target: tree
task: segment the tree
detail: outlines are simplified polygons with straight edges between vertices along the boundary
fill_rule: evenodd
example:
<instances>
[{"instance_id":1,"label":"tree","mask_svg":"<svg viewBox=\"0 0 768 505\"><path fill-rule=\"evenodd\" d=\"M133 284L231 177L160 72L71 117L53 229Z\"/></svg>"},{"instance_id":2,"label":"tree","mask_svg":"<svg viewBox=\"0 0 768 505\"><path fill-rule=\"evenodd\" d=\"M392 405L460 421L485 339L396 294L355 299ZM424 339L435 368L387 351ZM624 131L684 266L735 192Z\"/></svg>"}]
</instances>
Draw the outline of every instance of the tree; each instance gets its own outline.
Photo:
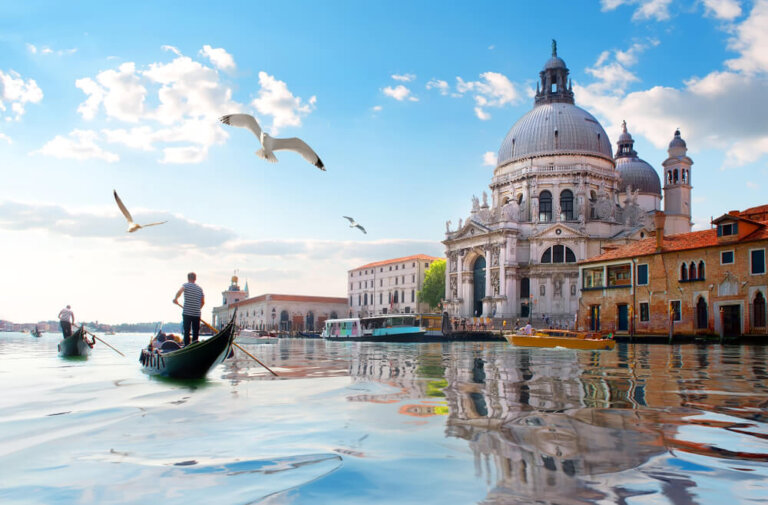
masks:
<instances>
[{"instance_id":1,"label":"tree","mask_svg":"<svg viewBox=\"0 0 768 505\"><path fill-rule=\"evenodd\" d=\"M430 266L425 273L422 289L418 293L418 298L419 302L428 303L431 309L436 308L445 297L445 280L446 260L436 260Z\"/></svg>"}]
</instances>

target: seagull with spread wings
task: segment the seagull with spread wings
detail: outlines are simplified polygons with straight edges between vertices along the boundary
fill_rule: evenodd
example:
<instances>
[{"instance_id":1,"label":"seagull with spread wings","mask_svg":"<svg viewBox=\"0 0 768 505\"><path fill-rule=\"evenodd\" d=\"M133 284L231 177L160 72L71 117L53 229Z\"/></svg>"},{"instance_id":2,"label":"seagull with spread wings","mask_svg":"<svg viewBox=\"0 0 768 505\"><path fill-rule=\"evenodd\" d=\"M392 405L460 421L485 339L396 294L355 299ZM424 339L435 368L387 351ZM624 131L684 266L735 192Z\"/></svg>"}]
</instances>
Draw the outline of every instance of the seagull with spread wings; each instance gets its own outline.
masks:
<instances>
[{"instance_id":1,"label":"seagull with spread wings","mask_svg":"<svg viewBox=\"0 0 768 505\"><path fill-rule=\"evenodd\" d=\"M116 192L116 190L113 190L114 197L118 206L122 213L128 221L128 227L127 232L132 233L140 229L145 227L158 225L166 223L167 221L158 222L141 225L134 222L132 217L130 213L125 206Z\"/></svg>"},{"instance_id":2,"label":"seagull with spread wings","mask_svg":"<svg viewBox=\"0 0 768 505\"><path fill-rule=\"evenodd\" d=\"M248 129L258 138L262 146L255 154L260 157L266 160L274 163L278 161L273 151L285 150L289 150L297 152L306 160L321 170L326 171L323 163L313 149L302 140L296 137L288 138L275 138L263 131L255 118L248 114L230 114L218 118L223 123L229 125Z\"/></svg>"},{"instance_id":3,"label":"seagull with spread wings","mask_svg":"<svg viewBox=\"0 0 768 505\"><path fill-rule=\"evenodd\" d=\"M363 233L367 234L367 233L364 227L358 223L351 217L345 216L341 216L346 219L350 222L350 228L359 228Z\"/></svg>"}]
</instances>

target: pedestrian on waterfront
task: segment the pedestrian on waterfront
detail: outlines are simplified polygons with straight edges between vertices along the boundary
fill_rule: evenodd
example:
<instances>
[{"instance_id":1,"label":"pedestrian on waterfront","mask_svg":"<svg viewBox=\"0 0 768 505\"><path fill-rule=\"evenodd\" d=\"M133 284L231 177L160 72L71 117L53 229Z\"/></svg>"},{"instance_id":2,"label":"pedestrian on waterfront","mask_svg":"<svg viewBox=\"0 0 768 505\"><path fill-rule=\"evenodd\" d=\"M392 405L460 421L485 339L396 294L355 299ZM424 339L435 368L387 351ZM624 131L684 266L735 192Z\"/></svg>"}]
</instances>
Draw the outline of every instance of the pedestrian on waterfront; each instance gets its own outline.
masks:
<instances>
[{"instance_id":1,"label":"pedestrian on waterfront","mask_svg":"<svg viewBox=\"0 0 768 505\"><path fill-rule=\"evenodd\" d=\"M190 344L190 329L192 334L192 342L197 342L198 340L201 314L201 310L204 305L204 294L202 289L195 283L196 279L196 275L193 271L188 274L188 282L183 284L176 294L173 303L180 305L178 301L179 297L184 294L183 315L183 324L184 346Z\"/></svg>"},{"instance_id":2,"label":"pedestrian on waterfront","mask_svg":"<svg viewBox=\"0 0 768 505\"><path fill-rule=\"evenodd\" d=\"M73 312L71 311L71 307L72 306L68 305L58 313L58 317L60 322L60 326L64 339L72 335L72 327L71 327L75 320Z\"/></svg>"}]
</instances>

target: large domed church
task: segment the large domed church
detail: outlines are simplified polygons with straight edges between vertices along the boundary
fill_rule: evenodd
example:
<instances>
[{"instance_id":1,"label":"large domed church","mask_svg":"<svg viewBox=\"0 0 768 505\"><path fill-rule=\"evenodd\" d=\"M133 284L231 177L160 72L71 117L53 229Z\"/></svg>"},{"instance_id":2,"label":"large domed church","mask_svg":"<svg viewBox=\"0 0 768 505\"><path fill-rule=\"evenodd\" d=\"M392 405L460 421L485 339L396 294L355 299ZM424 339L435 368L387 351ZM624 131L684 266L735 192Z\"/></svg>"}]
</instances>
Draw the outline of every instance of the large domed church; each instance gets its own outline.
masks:
<instances>
[{"instance_id":1,"label":"large domed church","mask_svg":"<svg viewBox=\"0 0 768 505\"><path fill-rule=\"evenodd\" d=\"M579 303L578 262L597 255L610 248L644 238L654 230L654 213L661 210L662 186L657 170L637 156L633 140L624 122L614 155L609 137L594 116L576 105L567 67L553 43L552 56L541 71L533 108L512 126L501 145L490 185L490 203L484 190L481 198L473 195L470 215L458 221L458 229L452 230L450 220L446 224L446 309L450 315L462 317L547 318L554 324L571 325ZM669 146L669 157L664 163L664 191L665 234L689 232L691 228L691 160L687 155L686 145L677 130Z\"/></svg>"}]
</instances>

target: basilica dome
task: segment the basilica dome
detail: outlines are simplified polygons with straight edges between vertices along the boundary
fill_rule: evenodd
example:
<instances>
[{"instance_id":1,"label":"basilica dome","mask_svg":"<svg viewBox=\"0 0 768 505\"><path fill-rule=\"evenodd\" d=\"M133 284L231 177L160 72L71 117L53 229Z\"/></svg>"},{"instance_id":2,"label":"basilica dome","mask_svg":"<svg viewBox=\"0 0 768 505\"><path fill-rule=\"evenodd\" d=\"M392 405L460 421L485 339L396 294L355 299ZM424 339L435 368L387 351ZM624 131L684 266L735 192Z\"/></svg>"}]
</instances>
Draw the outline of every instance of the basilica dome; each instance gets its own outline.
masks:
<instances>
[{"instance_id":1,"label":"basilica dome","mask_svg":"<svg viewBox=\"0 0 768 505\"><path fill-rule=\"evenodd\" d=\"M504 140L498 153L498 165L526 158L556 154L580 154L600 157L609 160L613 158L611 144L605 131L596 119L589 113L571 103L563 102L540 103L514 124Z\"/></svg>"}]
</instances>

